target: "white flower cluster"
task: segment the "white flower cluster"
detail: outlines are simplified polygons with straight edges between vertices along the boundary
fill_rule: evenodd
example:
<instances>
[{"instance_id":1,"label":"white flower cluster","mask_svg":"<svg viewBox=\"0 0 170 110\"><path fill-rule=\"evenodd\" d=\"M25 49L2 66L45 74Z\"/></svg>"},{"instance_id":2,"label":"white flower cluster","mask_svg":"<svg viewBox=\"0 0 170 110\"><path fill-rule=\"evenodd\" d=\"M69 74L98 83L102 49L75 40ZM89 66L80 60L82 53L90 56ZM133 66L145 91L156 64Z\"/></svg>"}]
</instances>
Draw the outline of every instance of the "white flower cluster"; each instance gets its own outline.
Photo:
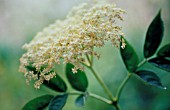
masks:
<instances>
[{"instance_id":1,"label":"white flower cluster","mask_svg":"<svg viewBox=\"0 0 170 110\"><path fill-rule=\"evenodd\" d=\"M72 69L76 74L77 69L83 70L83 66L82 64L85 60L85 55L93 55L99 57L98 53L93 51L93 47L100 47L104 46L105 41L111 41L114 46L119 47L121 41L122 43L122 48L126 47L125 46L124 40L120 39L123 35L121 27L116 24L117 20L122 21L123 19L121 15L126 12L123 9L116 8L114 4L105 3L100 3L91 4L84 3L77 7L74 7L68 15L65 20L58 20L53 24L46 28L41 32L38 33L33 40L29 43L24 45L23 48L28 51L21 57L20 62L20 72L24 72L28 83L32 79L36 80L35 84L35 88L39 88L41 84L42 84L44 80L49 80L54 77L55 77L55 73L48 73L53 69L56 64L60 64L61 60L62 60L64 64L68 63L72 63L76 67ZM35 68L35 71L30 70L26 67L30 65ZM39 74L35 73L36 70ZM42 67L46 67L43 70Z\"/></svg>"}]
</instances>

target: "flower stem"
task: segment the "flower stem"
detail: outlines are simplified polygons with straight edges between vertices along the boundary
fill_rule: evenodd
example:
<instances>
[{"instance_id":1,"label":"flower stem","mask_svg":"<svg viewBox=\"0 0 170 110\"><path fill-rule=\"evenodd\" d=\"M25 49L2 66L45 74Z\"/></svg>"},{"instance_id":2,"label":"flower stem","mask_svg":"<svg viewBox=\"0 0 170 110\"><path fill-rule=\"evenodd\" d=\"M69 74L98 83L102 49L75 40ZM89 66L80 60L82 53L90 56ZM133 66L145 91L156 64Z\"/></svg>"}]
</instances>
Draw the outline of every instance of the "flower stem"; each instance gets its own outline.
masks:
<instances>
[{"instance_id":1,"label":"flower stem","mask_svg":"<svg viewBox=\"0 0 170 110\"><path fill-rule=\"evenodd\" d=\"M91 58L86 54L87 59L91 67L92 67L92 63L94 61L89 59Z\"/></svg>"},{"instance_id":2,"label":"flower stem","mask_svg":"<svg viewBox=\"0 0 170 110\"><path fill-rule=\"evenodd\" d=\"M147 59L145 57L137 66L137 68L141 67L143 65L147 62Z\"/></svg>"},{"instance_id":3,"label":"flower stem","mask_svg":"<svg viewBox=\"0 0 170 110\"><path fill-rule=\"evenodd\" d=\"M92 52L91 58L91 66L93 66L93 64L94 52L93 54ZM93 47L92 50L93 53L94 48Z\"/></svg>"},{"instance_id":4,"label":"flower stem","mask_svg":"<svg viewBox=\"0 0 170 110\"><path fill-rule=\"evenodd\" d=\"M90 69L95 77L102 87L107 94L111 101L112 100L113 102L114 98L112 94L108 88L103 81L94 70L91 66L89 69Z\"/></svg>"},{"instance_id":5,"label":"flower stem","mask_svg":"<svg viewBox=\"0 0 170 110\"><path fill-rule=\"evenodd\" d=\"M99 83L102 87L106 94L107 94L111 101L111 105L113 105L114 106L116 110L120 110L120 108L117 102L115 103L114 97L108 88L105 84L103 80L101 78L96 72L93 68L92 63L93 65L93 58L90 60L89 56L87 54L86 56L89 63L89 65L83 64L88 68L89 68Z\"/></svg>"},{"instance_id":6,"label":"flower stem","mask_svg":"<svg viewBox=\"0 0 170 110\"><path fill-rule=\"evenodd\" d=\"M110 105L111 103L112 105L112 101L98 95L90 92L83 92L71 91L72 92L68 92L67 94L72 95L86 95L87 94L89 96L98 100L106 103Z\"/></svg>"},{"instance_id":7,"label":"flower stem","mask_svg":"<svg viewBox=\"0 0 170 110\"><path fill-rule=\"evenodd\" d=\"M98 95L92 93L88 93L90 94L88 95L94 98L104 102L108 104L112 104L112 101Z\"/></svg>"},{"instance_id":8,"label":"flower stem","mask_svg":"<svg viewBox=\"0 0 170 110\"><path fill-rule=\"evenodd\" d=\"M116 95L114 99L115 103L117 103L118 102L122 91L124 87L132 75L132 73L128 73L127 75L122 82L118 88L117 93L116 91ZM142 66L146 63L148 59L144 58L137 66L137 68L141 67ZM119 109L118 108L118 110L119 110Z\"/></svg>"},{"instance_id":9,"label":"flower stem","mask_svg":"<svg viewBox=\"0 0 170 110\"><path fill-rule=\"evenodd\" d=\"M118 110L120 110L120 107L118 103L115 104L115 109Z\"/></svg>"},{"instance_id":10,"label":"flower stem","mask_svg":"<svg viewBox=\"0 0 170 110\"><path fill-rule=\"evenodd\" d=\"M92 66L92 62L94 61L90 60L90 59L88 55L86 55L88 61L90 65L91 66L87 66L91 71L95 77L102 87L107 94L110 99L110 100L114 101L114 98L112 94L108 88L105 84L104 82L100 77L95 71Z\"/></svg>"},{"instance_id":11,"label":"flower stem","mask_svg":"<svg viewBox=\"0 0 170 110\"><path fill-rule=\"evenodd\" d=\"M120 95L124 87L130 78L131 77L131 73L128 73L127 75L122 82L119 87L116 93L115 100L117 103L119 101Z\"/></svg>"}]
</instances>

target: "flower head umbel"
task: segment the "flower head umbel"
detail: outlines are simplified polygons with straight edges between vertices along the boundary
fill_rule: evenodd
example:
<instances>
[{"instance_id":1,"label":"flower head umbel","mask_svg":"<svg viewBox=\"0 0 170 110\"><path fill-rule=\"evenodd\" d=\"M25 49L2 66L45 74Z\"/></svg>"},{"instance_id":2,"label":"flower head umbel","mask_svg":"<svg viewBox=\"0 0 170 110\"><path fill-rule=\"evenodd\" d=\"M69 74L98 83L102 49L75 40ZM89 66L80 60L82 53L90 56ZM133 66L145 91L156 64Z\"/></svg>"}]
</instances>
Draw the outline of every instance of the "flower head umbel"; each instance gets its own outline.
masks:
<instances>
[{"instance_id":1,"label":"flower head umbel","mask_svg":"<svg viewBox=\"0 0 170 110\"><path fill-rule=\"evenodd\" d=\"M29 43L24 45L23 47L27 52L21 57L20 62L20 71L25 73L25 77L27 77L27 82L31 81L32 79L36 80L35 85L34 83L35 88L39 88L42 83L45 80L49 81L51 78L55 77L55 72L50 72L56 64L60 64L61 60L64 64L68 63L72 63L75 67L72 69L75 74L78 69L83 70L83 66L82 64L85 60L85 55L93 55L99 57L98 53L93 51L93 47L100 47L104 46L105 41L111 41L114 46L119 47L120 42L123 42L121 47L124 48L125 44L121 37L123 35L121 27L116 24L117 20L122 21L123 19L120 15L126 12L122 9L116 8L114 4L105 3L101 3L89 4L85 3L73 8L66 18L66 19L62 20L58 20L53 24L44 29L43 31L38 33L33 40Z\"/></svg>"}]
</instances>

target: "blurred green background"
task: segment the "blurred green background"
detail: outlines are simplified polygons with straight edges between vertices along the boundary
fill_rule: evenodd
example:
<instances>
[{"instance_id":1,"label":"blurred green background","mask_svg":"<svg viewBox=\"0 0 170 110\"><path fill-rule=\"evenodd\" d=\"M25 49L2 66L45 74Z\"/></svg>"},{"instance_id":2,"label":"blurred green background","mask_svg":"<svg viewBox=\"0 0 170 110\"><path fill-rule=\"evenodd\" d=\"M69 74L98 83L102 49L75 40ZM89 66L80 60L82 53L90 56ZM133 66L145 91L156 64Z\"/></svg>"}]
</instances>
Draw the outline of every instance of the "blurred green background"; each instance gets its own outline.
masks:
<instances>
[{"instance_id":1,"label":"blurred green background","mask_svg":"<svg viewBox=\"0 0 170 110\"><path fill-rule=\"evenodd\" d=\"M85 2L82 0L0 0L0 110L20 110L25 103L34 98L38 96L49 93L56 94L55 92L43 87L39 90L34 89L32 83L30 86L26 85L25 80L22 73L18 72L19 63L19 59L24 51L21 48L24 43L28 42L40 31L45 27L52 23L57 19L64 19L70 9L81 2ZM150 23L160 9L162 9L162 16L165 26L165 30L164 37L163 41L161 45L162 46L170 42L170 0L131 0L127 1L123 0L109 0L117 3L118 7L124 8L127 12L125 16L125 21L122 25L124 31L127 39L133 46L137 52L141 61L143 57L143 47L146 31ZM161 90L157 88L146 85L140 81L135 78L131 78L127 85L125 87L123 91L121 96L120 103L122 110L170 110L170 73L160 70L148 64L145 67L149 68L154 70L161 79L163 84L167 86L168 90ZM95 68L100 74L113 93L114 94L118 86L125 76L126 74L126 70L119 53L119 50L114 48L109 43L103 48L97 49L102 55L100 60L95 59ZM85 107L81 108L75 107L74 102L75 96L70 96L68 102L64 108L64 110L113 110L113 108L109 106L102 102L89 98L87 102ZM90 71L86 70L87 75L89 80L89 90L97 94L107 97L104 93L103 90L96 81L92 75ZM64 65L59 67L61 74L64 74Z\"/></svg>"}]
</instances>

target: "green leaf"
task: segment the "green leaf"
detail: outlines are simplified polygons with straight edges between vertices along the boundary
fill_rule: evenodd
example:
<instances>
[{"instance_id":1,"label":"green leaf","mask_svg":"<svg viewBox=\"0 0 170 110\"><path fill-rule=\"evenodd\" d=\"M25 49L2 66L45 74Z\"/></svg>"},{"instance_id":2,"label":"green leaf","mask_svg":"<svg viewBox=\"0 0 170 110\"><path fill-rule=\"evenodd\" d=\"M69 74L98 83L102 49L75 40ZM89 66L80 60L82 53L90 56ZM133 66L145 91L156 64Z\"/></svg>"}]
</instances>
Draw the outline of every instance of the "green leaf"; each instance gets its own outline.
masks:
<instances>
[{"instance_id":1,"label":"green leaf","mask_svg":"<svg viewBox=\"0 0 170 110\"><path fill-rule=\"evenodd\" d=\"M22 109L23 110L41 110L47 106L48 106L48 105L50 101L54 96L50 95L45 95L38 97L28 102Z\"/></svg>"},{"instance_id":2,"label":"green leaf","mask_svg":"<svg viewBox=\"0 0 170 110\"><path fill-rule=\"evenodd\" d=\"M73 73L72 70L73 67L74 69L74 65L73 65L69 63L66 65L66 75L68 79L68 80L73 88L79 91L85 92L88 86L88 81L86 76L84 72L80 70L79 69L77 73Z\"/></svg>"},{"instance_id":3,"label":"green leaf","mask_svg":"<svg viewBox=\"0 0 170 110\"><path fill-rule=\"evenodd\" d=\"M150 59L148 62L159 68L167 71L170 72L170 61L162 57L155 57L157 58Z\"/></svg>"},{"instance_id":4,"label":"green leaf","mask_svg":"<svg viewBox=\"0 0 170 110\"><path fill-rule=\"evenodd\" d=\"M120 48L120 50L121 56L128 71L129 70L130 72L134 72L136 69L139 62L138 57L132 46L125 40L126 46L124 49Z\"/></svg>"},{"instance_id":5,"label":"green leaf","mask_svg":"<svg viewBox=\"0 0 170 110\"><path fill-rule=\"evenodd\" d=\"M68 94L63 94L65 95L60 95L56 96L50 101L49 106L48 105L49 110L62 110L62 109L66 103L68 96Z\"/></svg>"},{"instance_id":6,"label":"green leaf","mask_svg":"<svg viewBox=\"0 0 170 110\"><path fill-rule=\"evenodd\" d=\"M144 46L144 57L146 58L151 57L155 53L161 42L163 37L164 28L163 26L163 22L161 18L161 11L159 11L159 12L150 25L147 32Z\"/></svg>"},{"instance_id":7,"label":"green leaf","mask_svg":"<svg viewBox=\"0 0 170 110\"><path fill-rule=\"evenodd\" d=\"M157 55L159 56L166 57L170 57L170 44L168 44L164 46L159 50Z\"/></svg>"},{"instance_id":8,"label":"green leaf","mask_svg":"<svg viewBox=\"0 0 170 110\"><path fill-rule=\"evenodd\" d=\"M66 92L67 91L67 87L64 81L62 81L64 80L60 78L60 76L56 74L56 77L52 79L51 79L48 81L44 81L44 83L43 84L47 87L58 92Z\"/></svg>"},{"instance_id":9,"label":"green leaf","mask_svg":"<svg viewBox=\"0 0 170 110\"><path fill-rule=\"evenodd\" d=\"M75 102L75 104L79 107L84 107L85 105L86 99L87 101L87 96L85 95L81 95L79 96L78 96Z\"/></svg>"},{"instance_id":10,"label":"green leaf","mask_svg":"<svg viewBox=\"0 0 170 110\"><path fill-rule=\"evenodd\" d=\"M136 71L136 74L141 78L139 79L143 79L141 80L148 84L162 89L166 89L166 87L162 85L160 79L154 72L146 70L139 70L141 71Z\"/></svg>"}]
</instances>

